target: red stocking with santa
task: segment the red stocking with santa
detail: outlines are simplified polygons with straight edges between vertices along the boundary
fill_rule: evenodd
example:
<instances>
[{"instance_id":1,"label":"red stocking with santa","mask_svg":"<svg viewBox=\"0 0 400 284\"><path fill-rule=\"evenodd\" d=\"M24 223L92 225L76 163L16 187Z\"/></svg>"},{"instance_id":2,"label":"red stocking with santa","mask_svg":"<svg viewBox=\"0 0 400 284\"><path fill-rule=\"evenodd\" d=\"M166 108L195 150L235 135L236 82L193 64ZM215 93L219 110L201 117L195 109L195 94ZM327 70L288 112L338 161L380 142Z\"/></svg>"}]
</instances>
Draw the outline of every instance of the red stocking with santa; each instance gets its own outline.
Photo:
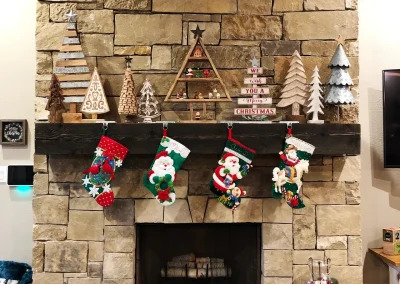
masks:
<instances>
[{"instance_id":1,"label":"red stocking with santa","mask_svg":"<svg viewBox=\"0 0 400 284\"><path fill-rule=\"evenodd\" d=\"M219 166L215 170L210 184L210 188L213 193L218 196L218 200L227 207L234 210L240 205L241 199L246 193L239 185L241 179L245 177L251 167L251 164L255 154L254 150L244 145L232 137L232 128L228 128L228 138L221 158L218 162Z\"/></svg>"},{"instance_id":2,"label":"red stocking with santa","mask_svg":"<svg viewBox=\"0 0 400 284\"><path fill-rule=\"evenodd\" d=\"M143 179L144 185L152 192L156 199L161 205L166 206L173 204L175 202L176 196L174 188L174 182L176 179L177 173L188 156L190 152L188 148L175 140L168 137L166 129L164 129L164 134L160 144L155 158L148 172Z\"/></svg>"}]
</instances>

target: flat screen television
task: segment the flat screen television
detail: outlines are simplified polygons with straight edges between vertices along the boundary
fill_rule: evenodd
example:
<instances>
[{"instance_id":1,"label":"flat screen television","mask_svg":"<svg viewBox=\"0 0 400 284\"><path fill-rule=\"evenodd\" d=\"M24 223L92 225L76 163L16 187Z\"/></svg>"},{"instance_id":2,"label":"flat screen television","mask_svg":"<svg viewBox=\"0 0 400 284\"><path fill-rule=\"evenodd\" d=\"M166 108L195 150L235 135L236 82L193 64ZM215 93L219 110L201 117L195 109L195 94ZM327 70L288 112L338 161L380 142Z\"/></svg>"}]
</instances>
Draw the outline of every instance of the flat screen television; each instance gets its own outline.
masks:
<instances>
[{"instance_id":1,"label":"flat screen television","mask_svg":"<svg viewBox=\"0 0 400 284\"><path fill-rule=\"evenodd\" d=\"M400 70L383 70L383 126L384 134L383 132L384 146L384 168L400 168L400 153L399 149L400 143Z\"/></svg>"}]
</instances>

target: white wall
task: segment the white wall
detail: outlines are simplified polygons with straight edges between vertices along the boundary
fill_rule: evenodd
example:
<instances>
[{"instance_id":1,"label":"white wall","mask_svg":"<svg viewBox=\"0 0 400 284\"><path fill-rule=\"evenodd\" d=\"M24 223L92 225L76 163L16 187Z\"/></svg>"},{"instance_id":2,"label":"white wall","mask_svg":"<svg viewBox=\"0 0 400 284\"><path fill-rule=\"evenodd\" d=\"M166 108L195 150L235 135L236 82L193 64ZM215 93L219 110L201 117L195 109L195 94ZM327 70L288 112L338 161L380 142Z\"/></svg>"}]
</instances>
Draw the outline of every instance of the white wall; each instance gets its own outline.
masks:
<instances>
[{"instance_id":1,"label":"white wall","mask_svg":"<svg viewBox=\"0 0 400 284\"><path fill-rule=\"evenodd\" d=\"M0 147L0 165L19 164L33 164L34 105L35 87L35 21L36 1L28 0L16 0L14 1L2 1L2 14L0 18L0 33L2 38L0 46L0 119L28 119L29 131L27 147ZM15 190L10 190L7 185L0 184L0 260L11 260L31 263L32 255L32 211L31 207L32 193L20 193Z\"/></svg>"},{"instance_id":2,"label":"white wall","mask_svg":"<svg viewBox=\"0 0 400 284\"><path fill-rule=\"evenodd\" d=\"M360 120L362 128L362 153L361 157L362 177L361 185L362 221L362 232L364 253L369 248L382 246L382 228L389 226L400 226L400 170L383 169L382 114L382 69L400 69L400 45L399 22L400 0L359 0L360 4ZM364 283L387 283L387 269L371 255L367 254L365 261L364 274Z\"/></svg>"}]
</instances>

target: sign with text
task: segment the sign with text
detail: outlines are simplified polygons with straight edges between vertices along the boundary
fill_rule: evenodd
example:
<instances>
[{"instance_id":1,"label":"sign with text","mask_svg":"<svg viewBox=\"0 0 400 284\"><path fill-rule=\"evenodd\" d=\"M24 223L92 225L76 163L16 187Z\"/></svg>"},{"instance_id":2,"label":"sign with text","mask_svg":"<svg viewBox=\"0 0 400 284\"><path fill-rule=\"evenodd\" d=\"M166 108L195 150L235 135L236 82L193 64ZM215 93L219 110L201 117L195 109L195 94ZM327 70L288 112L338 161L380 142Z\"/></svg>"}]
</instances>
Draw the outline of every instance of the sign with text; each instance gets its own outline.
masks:
<instances>
[{"instance_id":1,"label":"sign with text","mask_svg":"<svg viewBox=\"0 0 400 284\"><path fill-rule=\"evenodd\" d=\"M265 77L261 77L259 78L245 78L244 80L244 84L258 85L259 84L266 84L266 79Z\"/></svg>"},{"instance_id":2,"label":"sign with text","mask_svg":"<svg viewBox=\"0 0 400 284\"><path fill-rule=\"evenodd\" d=\"M267 115L265 116L272 115L276 115L276 108L235 108L234 111L234 115Z\"/></svg>"},{"instance_id":3,"label":"sign with text","mask_svg":"<svg viewBox=\"0 0 400 284\"><path fill-rule=\"evenodd\" d=\"M241 88L241 94L244 95L255 95L259 94L260 95L267 95L271 92L269 92L269 88Z\"/></svg>"},{"instance_id":4,"label":"sign with text","mask_svg":"<svg viewBox=\"0 0 400 284\"><path fill-rule=\"evenodd\" d=\"M251 67L253 68L248 68L247 73L248 74L258 75L263 74L263 68L257 67Z\"/></svg>"},{"instance_id":5,"label":"sign with text","mask_svg":"<svg viewBox=\"0 0 400 284\"><path fill-rule=\"evenodd\" d=\"M238 104L241 105L250 105L248 104L255 105L268 104L272 104L272 98L239 98L238 100Z\"/></svg>"}]
</instances>

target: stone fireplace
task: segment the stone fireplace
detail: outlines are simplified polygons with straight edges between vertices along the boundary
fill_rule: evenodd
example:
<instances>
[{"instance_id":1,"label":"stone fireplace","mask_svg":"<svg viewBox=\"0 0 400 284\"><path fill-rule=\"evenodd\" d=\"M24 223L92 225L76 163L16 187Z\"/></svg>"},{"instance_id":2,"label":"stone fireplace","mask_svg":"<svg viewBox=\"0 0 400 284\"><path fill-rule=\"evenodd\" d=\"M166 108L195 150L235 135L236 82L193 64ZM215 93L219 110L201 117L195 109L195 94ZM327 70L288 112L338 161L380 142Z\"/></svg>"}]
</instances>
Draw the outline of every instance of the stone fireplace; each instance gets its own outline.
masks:
<instances>
[{"instance_id":1,"label":"stone fireplace","mask_svg":"<svg viewBox=\"0 0 400 284\"><path fill-rule=\"evenodd\" d=\"M254 167L242 184L248 194L237 211L233 212L220 204L207 188L219 155L194 155L189 156L178 176L176 184L177 200L173 206L161 207L142 183L142 177L153 159L153 155L135 155L127 158L122 169L117 174L113 186L117 198L113 206L103 209L90 197L81 184L82 172L91 162L91 156L35 155L34 218L33 236L35 243L33 253L34 284L147 284L140 279L149 262L141 255L143 241L139 236L148 234L146 228L165 230L172 226L168 252L159 256L163 263L175 256L192 252L205 257L218 257L233 261L250 242L259 243L259 256L246 256L258 263L250 275L258 277L257 282L239 282L273 284L306 283L309 277L307 261L310 256L316 258L331 257L333 266L332 273L345 283L361 283L362 272L361 261L359 174L359 158L354 156L344 157L315 156L311 159L310 172L304 178L303 197L307 208L294 211L282 201L270 198L271 170L279 161L277 155L257 155L254 161ZM202 226L216 228L219 233L237 231L238 241L233 241L230 235L229 245L218 239L211 245L198 242L192 247L181 248L185 245L193 245L189 232ZM258 231L258 236L243 236L240 225ZM155 266L155 273L160 273L159 266Z\"/></svg>"}]
</instances>

